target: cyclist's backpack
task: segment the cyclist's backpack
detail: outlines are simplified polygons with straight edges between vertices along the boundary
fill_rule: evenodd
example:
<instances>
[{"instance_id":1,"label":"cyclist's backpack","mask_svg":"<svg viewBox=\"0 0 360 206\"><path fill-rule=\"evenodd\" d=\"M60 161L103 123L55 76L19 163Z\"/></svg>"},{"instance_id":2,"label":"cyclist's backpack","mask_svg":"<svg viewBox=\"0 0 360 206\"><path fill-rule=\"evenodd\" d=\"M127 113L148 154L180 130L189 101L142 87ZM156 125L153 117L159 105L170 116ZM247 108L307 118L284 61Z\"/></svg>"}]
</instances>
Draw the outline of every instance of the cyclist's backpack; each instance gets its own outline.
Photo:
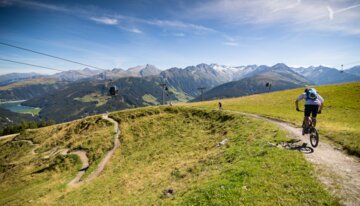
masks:
<instances>
[{"instance_id":1,"label":"cyclist's backpack","mask_svg":"<svg viewBox=\"0 0 360 206\"><path fill-rule=\"evenodd\" d=\"M306 92L306 99L309 100L316 100L317 98L317 94L315 89L312 88L310 89Z\"/></svg>"}]
</instances>

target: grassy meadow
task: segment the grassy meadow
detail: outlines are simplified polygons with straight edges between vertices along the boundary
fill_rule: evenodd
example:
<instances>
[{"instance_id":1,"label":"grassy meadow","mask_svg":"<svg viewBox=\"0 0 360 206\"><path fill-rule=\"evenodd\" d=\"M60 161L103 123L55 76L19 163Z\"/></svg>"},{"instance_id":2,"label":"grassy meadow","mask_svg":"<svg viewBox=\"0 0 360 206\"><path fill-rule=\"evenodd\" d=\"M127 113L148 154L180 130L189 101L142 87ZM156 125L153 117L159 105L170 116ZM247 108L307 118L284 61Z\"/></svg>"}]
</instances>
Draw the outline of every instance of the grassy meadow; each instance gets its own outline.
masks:
<instances>
[{"instance_id":1,"label":"grassy meadow","mask_svg":"<svg viewBox=\"0 0 360 206\"><path fill-rule=\"evenodd\" d=\"M42 84L51 84L56 83L56 81L55 79L41 78L37 78L35 79L31 79L23 81L13 83L8 85L2 86L0 86L0 91L4 91L9 90L16 88L18 88L31 85Z\"/></svg>"},{"instance_id":2,"label":"grassy meadow","mask_svg":"<svg viewBox=\"0 0 360 206\"><path fill-rule=\"evenodd\" d=\"M41 110L41 108L34 108L32 109L19 111L18 113L25 114L39 115L39 114Z\"/></svg>"},{"instance_id":3,"label":"grassy meadow","mask_svg":"<svg viewBox=\"0 0 360 206\"><path fill-rule=\"evenodd\" d=\"M343 84L320 86L315 87L320 95L325 99L324 107L322 113L318 115L318 121L317 126L322 137L326 137L331 140L341 145L350 153L359 156L360 152L360 82ZM295 111L295 99L304 91L304 87L296 89L249 96L244 97L221 100L224 109L258 114L286 121L294 124L300 127L303 119L303 113ZM214 101L201 102L186 104L186 106L211 109L217 109L218 100Z\"/></svg>"},{"instance_id":4,"label":"grassy meadow","mask_svg":"<svg viewBox=\"0 0 360 206\"><path fill-rule=\"evenodd\" d=\"M95 166L94 162L98 161L113 145L113 126L99 117L92 117L83 120L31 130L27 130L14 138L8 138L0 140L0 205L36 205L41 204L46 205L47 200L42 199L53 193L65 192L67 183L73 178L81 167L81 163L77 156L73 155L64 156L56 153L62 149L76 150L80 149L88 151L88 155L90 164L89 173Z\"/></svg>"},{"instance_id":5,"label":"grassy meadow","mask_svg":"<svg viewBox=\"0 0 360 206\"><path fill-rule=\"evenodd\" d=\"M34 174L35 168L43 168L44 160L24 156L32 149L27 145L17 145L12 141L2 142L0 156L2 170L0 174L0 205L72 205L338 205L337 201L327 192L315 177L313 168L300 153L271 146L288 140L285 133L273 125L262 121L230 113L178 107L154 107L116 112L108 115L120 123L121 133L121 145L101 175L92 181L84 184L77 188L67 188L66 184L81 165L75 156L55 156L53 161L46 161L55 168ZM30 139L42 145L36 152L41 153L67 142L67 147L78 148L77 143L81 140L83 146L88 143L87 150L92 152L107 148L106 141L89 141L99 136L104 139L112 137L106 124L99 122L95 116L84 121L94 126L85 127L83 121L29 131L27 135L19 136L15 139ZM60 127L67 127L75 133L81 131L89 136L68 136L63 132L56 138L45 140L45 134ZM8 161L10 151L15 152L17 156ZM227 142L223 145L219 145L223 141Z\"/></svg>"},{"instance_id":6,"label":"grassy meadow","mask_svg":"<svg viewBox=\"0 0 360 206\"><path fill-rule=\"evenodd\" d=\"M111 98L107 96L104 96L98 92L96 92L94 93L88 94L80 98L74 98L75 100L87 103L88 102L96 102L96 107L99 107L107 103L107 101Z\"/></svg>"}]
</instances>

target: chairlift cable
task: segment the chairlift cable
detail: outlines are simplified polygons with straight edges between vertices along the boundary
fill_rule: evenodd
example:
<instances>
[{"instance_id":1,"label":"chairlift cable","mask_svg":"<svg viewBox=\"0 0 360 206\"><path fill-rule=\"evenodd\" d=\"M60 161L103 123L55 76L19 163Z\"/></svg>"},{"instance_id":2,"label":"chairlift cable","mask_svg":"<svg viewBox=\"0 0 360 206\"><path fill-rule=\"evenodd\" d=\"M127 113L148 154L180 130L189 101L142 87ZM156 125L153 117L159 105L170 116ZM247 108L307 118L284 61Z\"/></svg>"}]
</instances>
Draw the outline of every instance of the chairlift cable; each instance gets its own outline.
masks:
<instances>
[{"instance_id":1,"label":"chairlift cable","mask_svg":"<svg viewBox=\"0 0 360 206\"><path fill-rule=\"evenodd\" d=\"M0 58L1 61L4 61L14 63L30 66L35 67L51 70L55 71L66 72L66 70L56 69L58 68L53 68L45 66L37 65L23 62L17 61L6 59ZM112 87L111 85L109 92L111 96L115 96L118 91L117 87L113 85ZM89 75L79 73L79 75L85 76L88 77L94 77Z\"/></svg>"},{"instance_id":2,"label":"chairlift cable","mask_svg":"<svg viewBox=\"0 0 360 206\"><path fill-rule=\"evenodd\" d=\"M46 56L57 59L69 62L76 64L93 68L100 70L104 70L104 71L107 69L99 68L100 67L90 65L68 59L56 56L49 54L45 54L47 53L40 52L30 49L25 48L2 42L0 42L1 45L3 45L19 49L27 51L38 54Z\"/></svg>"},{"instance_id":3,"label":"chairlift cable","mask_svg":"<svg viewBox=\"0 0 360 206\"><path fill-rule=\"evenodd\" d=\"M45 66L37 65L23 62L17 61L6 59L0 58L1 61L3 61L15 63L29 66L41 68L50 70L62 72L66 72L66 70L56 69L58 68L53 68ZM84 74L79 73L79 75L90 77L92 77L92 76Z\"/></svg>"},{"instance_id":4,"label":"chairlift cable","mask_svg":"<svg viewBox=\"0 0 360 206\"><path fill-rule=\"evenodd\" d=\"M5 61L15 63L29 66L41 68L51 70L57 71L64 72L64 70L62 70L54 68L43 66L33 64L22 62L12 60L0 58L1 61Z\"/></svg>"}]
</instances>

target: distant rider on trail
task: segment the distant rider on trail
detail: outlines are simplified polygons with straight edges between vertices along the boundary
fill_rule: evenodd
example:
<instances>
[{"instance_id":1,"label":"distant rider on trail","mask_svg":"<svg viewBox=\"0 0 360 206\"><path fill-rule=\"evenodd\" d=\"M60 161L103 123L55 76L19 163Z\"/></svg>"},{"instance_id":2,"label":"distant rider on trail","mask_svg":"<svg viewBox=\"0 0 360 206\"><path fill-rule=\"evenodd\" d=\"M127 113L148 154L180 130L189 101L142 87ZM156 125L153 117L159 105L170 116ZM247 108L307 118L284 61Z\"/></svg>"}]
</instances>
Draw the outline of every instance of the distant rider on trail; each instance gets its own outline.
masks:
<instances>
[{"instance_id":1,"label":"distant rider on trail","mask_svg":"<svg viewBox=\"0 0 360 206\"><path fill-rule=\"evenodd\" d=\"M297 112L298 111L300 111L299 108L298 102L304 99L305 99L305 105L304 118L305 128L308 128L310 123L310 113L312 114L312 118L311 116L313 126L315 127L316 125L316 117L318 113L320 114L323 107L324 99L318 94L314 88L306 88L303 94L300 95L295 102Z\"/></svg>"}]
</instances>

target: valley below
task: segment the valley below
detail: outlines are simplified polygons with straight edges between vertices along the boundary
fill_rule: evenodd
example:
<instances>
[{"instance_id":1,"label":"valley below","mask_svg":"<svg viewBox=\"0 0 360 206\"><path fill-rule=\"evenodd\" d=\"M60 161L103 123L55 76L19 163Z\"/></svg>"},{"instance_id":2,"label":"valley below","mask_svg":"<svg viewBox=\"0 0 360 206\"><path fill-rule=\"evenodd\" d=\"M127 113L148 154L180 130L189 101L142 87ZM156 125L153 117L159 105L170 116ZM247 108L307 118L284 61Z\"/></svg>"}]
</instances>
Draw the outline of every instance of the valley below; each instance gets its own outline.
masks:
<instances>
[{"instance_id":1,"label":"valley below","mask_svg":"<svg viewBox=\"0 0 360 206\"><path fill-rule=\"evenodd\" d=\"M25 102L27 100L17 100L19 101L15 101L1 102L0 105L1 108L9 110L13 112L29 114L36 115L38 115L41 109L36 107L32 107L26 106L21 105L21 103Z\"/></svg>"}]
</instances>

